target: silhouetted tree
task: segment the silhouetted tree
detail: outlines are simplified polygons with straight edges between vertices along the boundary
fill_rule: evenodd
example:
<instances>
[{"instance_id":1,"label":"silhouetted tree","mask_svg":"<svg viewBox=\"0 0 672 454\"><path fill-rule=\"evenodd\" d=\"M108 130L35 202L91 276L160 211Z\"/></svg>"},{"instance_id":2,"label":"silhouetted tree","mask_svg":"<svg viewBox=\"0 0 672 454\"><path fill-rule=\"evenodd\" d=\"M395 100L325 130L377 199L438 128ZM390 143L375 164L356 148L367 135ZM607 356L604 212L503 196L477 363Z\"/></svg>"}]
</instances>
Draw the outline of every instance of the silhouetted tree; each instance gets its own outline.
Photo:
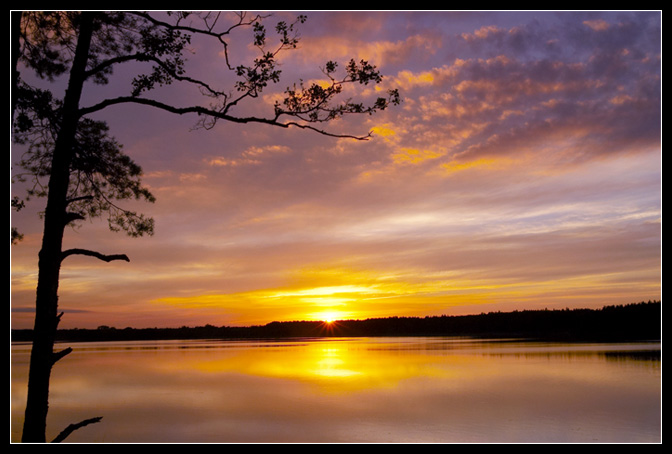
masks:
<instances>
[{"instance_id":1,"label":"silhouetted tree","mask_svg":"<svg viewBox=\"0 0 672 454\"><path fill-rule=\"evenodd\" d=\"M297 127L328 136L367 139L369 135L335 134L323 128L330 121L348 114L372 114L400 101L397 91L393 90L367 104L337 99L345 84L378 84L382 78L377 69L365 61L351 61L340 70L335 62L327 62L322 70L329 83L291 86L267 116L237 116L233 108L255 99L271 84L279 82L281 73L275 60L279 52L296 48L298 41L297 26L307 19L300 15L294 23L279 22L274 26L280 40L270 49L266 37L266 17L239 13L232 23L222 24L229 17L219 13L71 12L12 12L13 49L16 68L12 98L14 141L24 146L26 151L19 163L24 171L19 178L32 182L27 197L46 197L43 238L39 256L35 319L23 437L23 442L45 442L50 373L53 365L71 350L54 352L55 333L62 315L58 313L58 289L62 261L70 255L86 255L106 261L129 259L123 254L110 255L83 249L62 250L64 228L71 223L94 217L106 216L111 230L122 230L135 237L153 233L153 219L118 206L118 201L129 199L155 200L141 182L141 168L122 152L119 143L109 135L106 123L89 117L112 105L138 104L177 114L197 114L199 127L212 128L218 121L265 124L282 128ZM215 40L222 48L225 67L235 76L233 86L221 88L186 72L185 59L191 39L196 36ZM88 83L107 84L116 67L139 62L150 70L137 73L128 92L87 106L82 105L82 94ZM190 84L211 100L211 107L204 107L196 100L194 105L178 106L150 96L155 88L173 83ZM250 28L259 56L248 64L233 65L229 53L229 39L232 32L241 28ZM61 100L50 91L31 86L19 74L19 69L32 71L38 78L49 81L67 77L67 87ZM73 430L100 419L92 418L68 427L55 441L60 441ZM24 201L17 199L15 207L19 208Z\"/></svg>"}]
</instances>

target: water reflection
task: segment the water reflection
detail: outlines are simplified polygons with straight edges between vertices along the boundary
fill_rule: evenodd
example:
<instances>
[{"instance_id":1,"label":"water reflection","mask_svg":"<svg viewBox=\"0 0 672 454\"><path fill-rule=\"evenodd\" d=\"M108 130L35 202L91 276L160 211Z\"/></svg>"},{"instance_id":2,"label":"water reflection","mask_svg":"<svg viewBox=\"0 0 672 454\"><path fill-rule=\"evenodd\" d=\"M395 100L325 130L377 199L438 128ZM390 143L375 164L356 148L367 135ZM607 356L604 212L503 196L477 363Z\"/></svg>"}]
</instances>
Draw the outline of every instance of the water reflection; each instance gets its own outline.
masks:
<instances>
[{"instance_id":1,"label":"water reflection","mask_svg":"<svg viewBox=\"0 0 672 454\"><path fill-rule=\"evenodd\" d=\"M103 422L76 432L69 441L117 442L660 442L660 345L655 343L629 344L562 344L434 338L380 338L376 339L299 339L285 342L213 341L75 344L75 351L54 369L49 427L55 433L72 422L102 414ZM17 441L25 400L28 346L12 347L12 440Z\"/></svg>"}]
</instances>

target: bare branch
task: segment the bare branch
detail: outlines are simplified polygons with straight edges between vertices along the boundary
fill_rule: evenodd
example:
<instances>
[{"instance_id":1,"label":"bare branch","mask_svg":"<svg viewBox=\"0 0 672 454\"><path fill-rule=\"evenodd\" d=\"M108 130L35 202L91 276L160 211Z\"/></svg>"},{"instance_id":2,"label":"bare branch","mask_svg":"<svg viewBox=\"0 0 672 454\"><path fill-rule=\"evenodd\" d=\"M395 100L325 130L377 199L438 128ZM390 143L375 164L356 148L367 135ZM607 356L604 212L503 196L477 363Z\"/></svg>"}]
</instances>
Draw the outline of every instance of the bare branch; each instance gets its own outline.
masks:
<instances>
[{"instance_id":1,"label":"bare branch","mask_svg":"<svg viewBox=\"0 0 672 454\"><path fill-rule=\"evenodd\" d=\"M339 134L331 133L327 131L320 129L310 125L293 122L289 122L283 125L287 127L293 126L301 129L305 129L313 131L325 136L333 137L338 138L344 138L364 141L369 140L372 136L371 132L364 136L359 136L343 134Z\"/></svg>"},{"instance_id":2,"label":"bare branch","mask_svg":"<svg viewBox=\"0 0 672 454\"><path fill-rule=\"evenodd\" d=\"M83 427L94 423L98 423L103 417L95 417L80 422L75 424L71 424L58 435L52 442L55 443L59 443L63 441L73 432L78 429Z\"/></svg>"},{"instance_id":3,"label":"bare branch","mask_svg":"<svg viewBox=\"0 0 672 454\"><path fill-rule=\"evenodd\" d=\"M82 255L94 257L106 262L110 262L116 260L123 260L129 262L131 262L127 255L123 254L105 255L98 252L84 249L75 248L63 251L61 261L68 257L72 255Z\"/></svg>"},{"instance_id":4,"label":"bare branch","mask_svg":"<svg viewBox=\"0 0 672 454\"><path fill-rule=\"evenodd\" d=\"M78 220L84 220L85 218L84 216L79 213L69 212L71 213L66 213L64 221L65 226L71 222Z\"/></svg>"},{"instance_id":5,"label":"bare branch","mask_svg":"<svg viewBox=\"0 0 672 454\"><path fill-rule=\"evenodd\" d=\"M72 203L84 200L91 200L95 197L88 195L84 196L81 196L73 198L66 200L66 204L68 204L68 205Z\"/></svg>"},{"instance_id":6,"label":"bare branch","mask_svg":"<svg viewBox=\"0 0 672 454\"><path fill-rule=\"evenodd\" d=\"M72 349L73 348L69 347L65 349L53 354L52 361L52 363L55 363L64 357L72 352Z\"/></svg>"}]
</instances>

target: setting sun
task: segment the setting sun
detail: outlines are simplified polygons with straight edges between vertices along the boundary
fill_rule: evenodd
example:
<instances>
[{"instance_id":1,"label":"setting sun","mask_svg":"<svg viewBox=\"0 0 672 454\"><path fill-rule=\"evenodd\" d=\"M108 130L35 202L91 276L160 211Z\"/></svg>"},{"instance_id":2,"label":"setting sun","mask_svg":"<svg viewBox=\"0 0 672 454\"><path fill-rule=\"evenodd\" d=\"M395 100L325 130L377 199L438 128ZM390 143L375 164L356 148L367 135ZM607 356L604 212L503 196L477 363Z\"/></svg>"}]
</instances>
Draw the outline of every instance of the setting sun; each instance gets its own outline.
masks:
<instances>
[{"instance_id":1,"label":"setting sun","mask_svg":"<svg viewBox=\"0 0 672 454\"><path fill-rule=\"evenodd\" d=\"M316 320L320 320L325 323L329 325L333 324L338 320L342 320L348 318L343 312L335 311L327 311L314 314L312 318Z\"/></svg>"}]
</instances>

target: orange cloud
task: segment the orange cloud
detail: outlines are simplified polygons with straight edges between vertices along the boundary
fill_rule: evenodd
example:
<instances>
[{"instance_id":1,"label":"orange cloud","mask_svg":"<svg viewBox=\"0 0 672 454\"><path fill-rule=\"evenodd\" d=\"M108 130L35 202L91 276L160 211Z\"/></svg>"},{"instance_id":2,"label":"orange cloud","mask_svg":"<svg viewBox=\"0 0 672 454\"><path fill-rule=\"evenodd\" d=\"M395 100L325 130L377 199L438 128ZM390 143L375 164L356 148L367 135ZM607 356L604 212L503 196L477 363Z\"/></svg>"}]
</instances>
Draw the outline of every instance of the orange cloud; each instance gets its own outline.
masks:
<instances>
[{"instance_id":1,"label":"orange cloud","mask_svg":"<svg viewBox=\"0 0 672 454\"><path fill-rule=\"evenodd\" d=\"M583 24L595 31L604 31L608 29L610 25L604 20L600 19L598 20L589 20L583 21Z\"/></svg>"},{"instance_id":2,"label":"orange cloud","mask_svg":"<svg viewBox=\"0 0 672 454\"><path fill-rule=\"evenodd\" d=\"M505 31L499 27L492 25L484 26L471 33L462 33L462 38L468 41L472 41L478 39L484 39L493 34L499 33L503 33Z\"/></svg>"},{"instance_id":3,"label":"orange cloud","mask_svg":"<svg viewBox=\"0 0 672 454\"><path fill-rule=\"evenodd\" d=\"M425 161L439 158L445 155L446 153L429 150L423 150L408 148L404 148L392 155L393 161L398 164L419 164Z\"/></svg>"}]
</instances>

